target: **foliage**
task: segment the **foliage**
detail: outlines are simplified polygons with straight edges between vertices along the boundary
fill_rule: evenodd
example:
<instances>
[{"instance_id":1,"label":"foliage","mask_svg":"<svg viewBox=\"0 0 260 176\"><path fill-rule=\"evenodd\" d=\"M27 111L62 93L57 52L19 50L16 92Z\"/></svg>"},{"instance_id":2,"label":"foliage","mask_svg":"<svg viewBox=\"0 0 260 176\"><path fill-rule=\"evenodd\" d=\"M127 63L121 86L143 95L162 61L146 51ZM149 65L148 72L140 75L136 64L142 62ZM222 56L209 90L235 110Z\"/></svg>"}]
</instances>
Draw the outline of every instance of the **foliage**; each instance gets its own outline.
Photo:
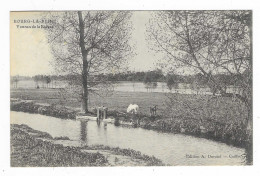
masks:
<instances>
[{"instance_id":1,"label":"foliage","mask_svg":"<svg viewBox=\"0 0 260 176\"><path fill-rule=\"evenodd\" d=\"M233 77L233 85L238 86L243 90L241 94L235 96L247 105L248 113L248 130L252 129L252 39L252 28L251 24L252 18L252 11L159 11L154 13L153 17L148 28L149 33L148 38L152 48L159 52L163 52L168 57L163 61L165 65L175 69L180 69L194 73L201 73L214 95L218 90L224 97L226 94L226 81L222 79L216 79L215 74L225 74Z\"/></svg>"},{"instance_id":2,"label":"foliage","mask_svg":"<svg viewBox=\"0 0 260 176\"><path fill-rule=\"evenodd\" d=\"M44 86L44 84L46 84L46 88L48 87L51 82L53 76L54 77L56 76L42 75L36 75L31 78L34 80L34 81L37 88L40 87L39 84L40 83L42 83L42 89Z\"/></svg>"},{"instance_id":3,"label":"foliage","mask_svg":"<svg viewBox=\"0 0 260 176\"><path fill-rule=\"evenodd\" d=\"M175 75L166 74L168 75L166 75L166 79L167 87L170 89L168 90L172 90L172 88L176 87L178 82L178 81Z\"/></svg>"}]
</instances>

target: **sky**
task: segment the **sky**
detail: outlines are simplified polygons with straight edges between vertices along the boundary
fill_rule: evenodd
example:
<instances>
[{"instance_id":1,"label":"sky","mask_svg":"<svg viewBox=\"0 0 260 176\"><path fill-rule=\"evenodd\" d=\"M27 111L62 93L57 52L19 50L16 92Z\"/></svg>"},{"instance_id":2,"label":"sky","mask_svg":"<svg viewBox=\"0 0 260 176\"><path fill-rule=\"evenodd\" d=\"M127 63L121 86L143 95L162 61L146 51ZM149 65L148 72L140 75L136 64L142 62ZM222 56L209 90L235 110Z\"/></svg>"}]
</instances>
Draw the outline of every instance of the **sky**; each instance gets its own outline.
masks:
<instances>
[{"instance_id":1,"label":"sky","mask_svg":"<svg viewBox=\"0 0 260 176\"><path fill-rule=\"evenodd\" d=\"M17 27L18 23L14 23L14 20L25 19L39 19L40 17L39 12L11 12L10 19L10 52L11 76L19 75L22 76L33 76L39 74L55 74L55 69L51 65L53 58L51 53L49 44L47 42L46 35L42 29L22 29ZM151 70L155 69L155 64L161 56L150 50L148 45L145 39L146 37L146 25L148 22L151 15L149 11L134 11L131 20L133 25L132 38L129 42L135 45L135 54L131 60L129 64L129 69L133 71L144 71Z\"/></svg>"}]
</instances>

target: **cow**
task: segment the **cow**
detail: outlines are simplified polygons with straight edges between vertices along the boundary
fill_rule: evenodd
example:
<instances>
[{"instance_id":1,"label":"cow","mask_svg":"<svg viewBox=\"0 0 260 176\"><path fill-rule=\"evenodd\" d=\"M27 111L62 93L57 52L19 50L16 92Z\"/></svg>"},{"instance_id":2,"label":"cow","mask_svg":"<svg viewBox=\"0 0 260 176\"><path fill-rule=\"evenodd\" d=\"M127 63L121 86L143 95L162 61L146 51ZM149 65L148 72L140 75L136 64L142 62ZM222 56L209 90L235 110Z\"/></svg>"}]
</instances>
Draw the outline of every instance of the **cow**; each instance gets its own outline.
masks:
<instances>
[{"instance_id":1,"label":"cow","mask_svg":"<svg viewBox=\"0 0 260 176\"><path fill-rule=\"evenodd\" d=\"M136 114L137 114L138 110L139 110L139 106L136 104L130 104L127 109L127 113Z\"/></svg>"}]
</instances>

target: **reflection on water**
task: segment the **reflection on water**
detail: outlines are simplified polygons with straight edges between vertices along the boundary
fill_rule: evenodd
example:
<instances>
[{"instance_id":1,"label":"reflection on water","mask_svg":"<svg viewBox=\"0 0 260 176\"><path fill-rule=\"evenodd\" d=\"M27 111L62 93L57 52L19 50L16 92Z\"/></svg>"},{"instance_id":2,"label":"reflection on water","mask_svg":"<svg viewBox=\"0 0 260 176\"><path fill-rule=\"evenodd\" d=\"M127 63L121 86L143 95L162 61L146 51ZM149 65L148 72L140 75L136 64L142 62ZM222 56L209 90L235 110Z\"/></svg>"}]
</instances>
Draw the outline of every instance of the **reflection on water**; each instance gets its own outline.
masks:
<instances>
[{"instance_id":1,"label":"reflection on water","mask_svg":"<svg viewBox=\"0 0 260 176\"><path fill-rule=\"evenodd\" d=\"M87 125L87 121L82 120L81 122L80 120L80 136L81 138L79 139L87 144L87 129L86 131Z\"/></svg>"},{"instance_id":2,"label":"reflection on water","mask_svg":"<svg viewBox=\"0 0 260 176\"><path fill-rule=\"evenodd\" d=\"M11 112L11 123L16 124L25 124L36 130L44 131L52 135L53 137L66 136L80 145L96 145L100 144L113 147L128 148L136 150L148 155L157 157L167 164L174 165L242 165L245 161L243 155L246 150L220 143L200 138L197 138L180 134L163 133L139 128L131 128L117 127L112 124L107 124L102 122L99 124L95 121L62 120L62 119L36 114L31 114L20 112Z\"/></svg>"}]
</instances>

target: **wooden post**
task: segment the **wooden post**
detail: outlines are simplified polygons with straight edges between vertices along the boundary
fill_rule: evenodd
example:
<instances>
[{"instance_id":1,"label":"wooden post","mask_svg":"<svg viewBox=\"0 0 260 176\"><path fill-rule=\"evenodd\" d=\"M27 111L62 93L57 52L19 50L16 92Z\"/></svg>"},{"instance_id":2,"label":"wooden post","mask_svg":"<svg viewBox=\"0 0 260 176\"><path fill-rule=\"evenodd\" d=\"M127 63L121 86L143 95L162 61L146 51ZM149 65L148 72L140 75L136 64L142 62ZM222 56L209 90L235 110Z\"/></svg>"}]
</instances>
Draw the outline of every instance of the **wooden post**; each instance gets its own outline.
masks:
<instances>
[{"instance_id":1,"label":"wooden post","mask_svg":"<svg viewBox=\"0 0 260 176\"><path fill-rule=\"evenodd\" d=\"M100 118L100 109L101 108L97 107L97 117L98 121Z\"/></svg>"},{"instance_id":2,"label":"wooden post","mask_svg":"<svg viewBox=\"0 0 260 176\"><path fill-rule=\"evenodd\" d=\"M103 111L103 119L106 119L106 112L104 108Z\"/></svg>"},{"instance_id":3,"label":"wooden post","mask_svg":"<svg viewBox=\"0 0 260 176\"><path fill-rule=\"evenodd\" d=\"M106 119L107 117L107 112L108 108L107 107L103 107L103 119Z\"/></svg>"}]
</instances>

